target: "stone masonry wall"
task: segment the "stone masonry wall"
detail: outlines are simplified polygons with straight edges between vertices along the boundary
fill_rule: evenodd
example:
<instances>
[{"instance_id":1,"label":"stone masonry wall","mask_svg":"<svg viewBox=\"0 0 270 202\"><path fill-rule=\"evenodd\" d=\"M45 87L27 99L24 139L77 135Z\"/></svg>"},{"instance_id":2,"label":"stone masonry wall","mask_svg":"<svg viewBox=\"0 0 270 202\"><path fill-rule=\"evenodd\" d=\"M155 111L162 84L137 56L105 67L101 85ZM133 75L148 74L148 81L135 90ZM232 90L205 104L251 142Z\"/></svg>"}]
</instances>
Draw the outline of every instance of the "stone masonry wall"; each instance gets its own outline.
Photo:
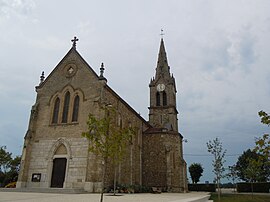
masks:
<instances>
[{"instance_id":1,"label":"stone masonry wall","mask_svg":"<svg viewBox=\"0 0 270 202\"><path fill-rule=\"evenodd\" d=\"M147 128L146 123L135 111L112 90L106 84L106 82L99 80L97 76L77 53L76 51L71 49L68 53L47 78L46 80L37 87L37 97L35 105L35 116L34 121L30 119L29 129L31 133L28 138L27 150L24 162L25 168L22 172L21 176L19 184L24 184L28 187L50 187L53 162L53 158L67 158L67 167L64 188L84 188L89 191L93 192L97 191L100 186L102 172L101 159L97 156L88 152L89 143L87 139L81 137L81 133L87 131L87 124L88 114L91 113L100 118L104 116L104 110L101 109L107 104L111 104L117 111L118 117L115 119L124 127L131 127L136 128L136 132L133 137L127 149L126 155L124 161L118 167L117 178L119 183L132 184L142 184L141 166L142 132ZM61 123L65 92L70 91L70 102L67 123ZM72 109L74 98L77 94L80 98L78 120L74 122L71 121L72 115ZM56 97L60 98L60 105L58 122L52 124L52 116ZM67 150L67 154L58 156L54 154L60 144L64 144ZM41 182L32 182L31 178L33 173L41 173ZM111 184L113 177L113 169L109 168L107 184ZM70 75L69 68L72 67L72 74Z\"/></svg>"},{"instance_id":2,"label":"stone masonry wall","mask_svg":"<svg viewBox=\"0 0 270 202\"><path fill-rule=\"evenodd\" d=\"M182 156L181 146L182 142L180 135L178 133L162 132L158 133L144 134L143 139L143 185L148 186L153 186L162 188L163 190L175 192L184 191L185 184L183 168L184 168Z\"/></svg>"}]
</instances>

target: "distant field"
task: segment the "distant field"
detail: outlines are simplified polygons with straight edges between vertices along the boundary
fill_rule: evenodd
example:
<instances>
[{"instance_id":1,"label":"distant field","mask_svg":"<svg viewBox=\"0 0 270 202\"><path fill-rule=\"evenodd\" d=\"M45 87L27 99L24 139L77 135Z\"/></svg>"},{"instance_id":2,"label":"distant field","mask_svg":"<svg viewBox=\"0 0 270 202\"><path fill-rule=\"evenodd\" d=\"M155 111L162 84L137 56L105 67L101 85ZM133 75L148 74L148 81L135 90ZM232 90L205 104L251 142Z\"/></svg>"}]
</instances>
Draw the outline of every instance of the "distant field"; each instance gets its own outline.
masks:
<instances>
[{"instance_id":1,"label":"distant field","mask_svg":"<svg viewBox=\"0 0 270 202\"><path fill-rule=\"evenodd\" d=\"M224 194L222 195L221 196L221 201L219 202L270 202L270 195L253 195L253 199L251 193L250 195L242 194ZM210 200L214 200L214 202L218 202L218 197L216 193L215 194L211 194Z\"/></svg>"}]
</instances>

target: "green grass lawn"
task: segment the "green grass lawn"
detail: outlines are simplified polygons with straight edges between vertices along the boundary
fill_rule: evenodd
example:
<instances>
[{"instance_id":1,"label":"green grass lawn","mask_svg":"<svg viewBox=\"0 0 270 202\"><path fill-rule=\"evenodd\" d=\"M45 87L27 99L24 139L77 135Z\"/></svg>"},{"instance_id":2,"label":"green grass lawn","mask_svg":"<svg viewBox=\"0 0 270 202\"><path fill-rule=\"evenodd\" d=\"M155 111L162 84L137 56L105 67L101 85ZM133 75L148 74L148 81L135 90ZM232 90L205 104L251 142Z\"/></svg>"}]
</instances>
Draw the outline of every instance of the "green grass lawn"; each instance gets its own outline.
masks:
<instances>
[{"instance_id":1,"label":"green grass lawn","mask_svg":"<svg viewBox=\"0 0 270 202\"><path fill-rule=\"evenodd\" d=\"M221 201L219 202L270 202L270 195L253 195L253 199L251 194L246 195L242 194L222 194L221 197ZM212 193L210 199L210 200L214 200L214 202L218 202L218 197L216 193Z\"/></svg>"}]
</instances>

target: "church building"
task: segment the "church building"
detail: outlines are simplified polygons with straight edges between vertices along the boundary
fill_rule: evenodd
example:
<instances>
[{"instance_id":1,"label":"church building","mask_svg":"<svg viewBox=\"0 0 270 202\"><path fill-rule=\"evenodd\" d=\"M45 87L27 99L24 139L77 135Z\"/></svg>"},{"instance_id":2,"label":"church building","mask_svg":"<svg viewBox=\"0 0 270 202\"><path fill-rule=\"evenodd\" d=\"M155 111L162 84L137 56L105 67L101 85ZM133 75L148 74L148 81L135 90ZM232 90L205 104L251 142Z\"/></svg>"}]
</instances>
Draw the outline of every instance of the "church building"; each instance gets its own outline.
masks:
<instances>
[{"instance_id":1,"label":"church building","mask_svg":"<svg viewBox=\"0 0 270 202\"><path fill-rule=\"evenodd\" d=\"M176 106L176 88L175 79L171 73L167 58L163 39L161 39L160 46L155 74L149 83L150 93L149 120L143 118L107 84L107 80L104 76L104 68L102 64L98 75L83 58L76 49L78 39L74 37L72 46L65 56L45 79L43 72L40 78L40 82L36 89L37 94L35 103L32 107L28 128L25 136L20 171L17 183L17 188L53 188L76 189L92 192L100 192L102 185L102 161L100 157L89 151L90 140L82 137L82 133L88 130L87 120L90 113L98 117L105 117L104 107L111 105L115 110L115 124L120 127L131 127L136 129L127 147L127 151L123 161L119 163L117 170L117 183L122 184L161 188L162 191L175 192L187 192L187 184L186 163L183 157L183 151L182 144L183 138L178 129L178 112ZM113 184L114 174L109 172L104 186L109 186Z\"/></svg>"}]
</instances>

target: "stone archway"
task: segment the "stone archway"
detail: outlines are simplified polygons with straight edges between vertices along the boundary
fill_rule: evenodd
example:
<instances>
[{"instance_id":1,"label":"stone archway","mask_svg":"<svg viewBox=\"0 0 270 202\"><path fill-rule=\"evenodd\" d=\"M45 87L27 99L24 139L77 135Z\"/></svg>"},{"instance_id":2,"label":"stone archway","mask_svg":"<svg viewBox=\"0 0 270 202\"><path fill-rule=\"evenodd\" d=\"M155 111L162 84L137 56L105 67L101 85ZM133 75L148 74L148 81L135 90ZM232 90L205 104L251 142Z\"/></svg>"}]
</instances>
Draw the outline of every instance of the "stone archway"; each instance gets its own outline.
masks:
<instances>
[{"instance_id":1,"label":"stone archway","mask_svg":"<svg viewBox=\"0 0 270 202\"><path fill-rule=\"evenodd\" d=\"M68 169L69 161L71 158L71 149L69 144L66 139L60 138L54 143L54 144L51 148L48 157L49 162L48 166L48 187L57 188L66 188L66 184L68 180Z\"/></svg>"}]
</instances>

